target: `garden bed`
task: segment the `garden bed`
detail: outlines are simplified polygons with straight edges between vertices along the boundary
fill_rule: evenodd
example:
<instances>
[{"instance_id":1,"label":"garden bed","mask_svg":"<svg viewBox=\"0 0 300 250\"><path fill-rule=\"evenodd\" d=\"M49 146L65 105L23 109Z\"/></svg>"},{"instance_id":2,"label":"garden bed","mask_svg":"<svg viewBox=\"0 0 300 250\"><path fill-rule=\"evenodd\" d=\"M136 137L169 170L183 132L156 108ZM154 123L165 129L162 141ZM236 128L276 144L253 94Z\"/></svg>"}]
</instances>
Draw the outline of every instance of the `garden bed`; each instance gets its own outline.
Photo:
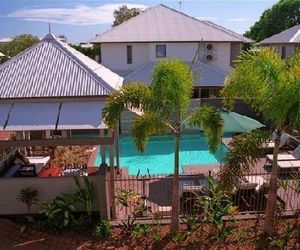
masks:
<instances>
[{"instance_id":1,"label":"garden bed","mask_svg":"<svg viewBox=\"0 0 300 250\"><path fill-rule=\"evenodd\" d=\"M191 230L187 228L187 225L181 225L181 232L174 234L170 234L168 225L154 225L144 230L135 230L130 234L126 233L121 226L112 228L110 236L106 239L101 240L94 237L92 227L88 227L81 233L76 233L67 231L61 234L53 234L44 231L40 232L29 227L25 231L21 233L22 224L19 224L7 219L0 219L0 236L1 246L5 249L17 248L22 249L80 249L84 250L95 249L227 249L253 249L264 241L259 237L264 222L262 219L256 220L246 220L227 223L223 235L219 235L216 229L208 225L198 225ZM276 229L276 234L272 243L272 249L283 249L283 246L292 249L299 249L299 240L300 220L296 219L284 219L277 222ZM288 225L296 230L292 232L288 229Z\"/></svg>"}]
</instances>

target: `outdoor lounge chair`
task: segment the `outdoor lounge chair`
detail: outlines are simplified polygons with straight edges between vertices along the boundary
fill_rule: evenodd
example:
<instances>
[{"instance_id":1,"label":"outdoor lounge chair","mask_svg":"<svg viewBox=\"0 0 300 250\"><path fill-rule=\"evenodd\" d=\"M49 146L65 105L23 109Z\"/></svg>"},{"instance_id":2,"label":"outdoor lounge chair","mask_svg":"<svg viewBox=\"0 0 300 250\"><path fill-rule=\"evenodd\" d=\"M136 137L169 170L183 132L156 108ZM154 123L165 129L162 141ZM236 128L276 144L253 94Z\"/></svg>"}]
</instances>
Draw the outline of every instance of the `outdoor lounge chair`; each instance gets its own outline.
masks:
<instances>
[{"instance_id":1,"label":"outdoor lounge chair","mask_svg":"<svg viewBox=\"0 0 300 250\"><path fill-rule=\"evenodd\" d=\"M294 161L300 159L300 145L298 145L294 151L290 154L278 154L278 161ZM266 161L272 163L273 159L273 155L272 154L268 154L267 156L266 154Z\"/></svg>"},{"instance_id":2,"label":"outdoor lounge chair","mask_svg":"<svg viewBox=\"0 0 300 250\"><path fill-rule=\"evenodd\" d=\"M255 187L255 191L258 192L262 189L265 183L264 178L262 176L258 175L248 175L250 176L245 176L245 179L247 183L243 183L240 185L251 184L258 184Z\"/></svg>"},{"instance_id":3,"label":"outdoor lounge chair","mask_svg":"<svg viewBox=\"0 0 300 250\"><path fill-rule=\"evenodd\" d=\"M293 160L291 161L278 161L278 167L282 169L299 169L300 167L300 160Z\"/></svg>"}]
</instances>

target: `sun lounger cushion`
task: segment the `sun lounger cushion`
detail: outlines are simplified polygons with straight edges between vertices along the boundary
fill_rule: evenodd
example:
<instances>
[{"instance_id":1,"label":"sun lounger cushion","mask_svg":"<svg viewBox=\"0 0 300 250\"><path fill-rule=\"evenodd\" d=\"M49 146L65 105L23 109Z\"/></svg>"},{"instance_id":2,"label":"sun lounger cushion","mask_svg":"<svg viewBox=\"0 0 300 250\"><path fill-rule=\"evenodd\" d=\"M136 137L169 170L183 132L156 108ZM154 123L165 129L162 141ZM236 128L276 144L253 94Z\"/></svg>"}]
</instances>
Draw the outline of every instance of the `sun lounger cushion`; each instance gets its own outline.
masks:
<instances>
[{"instance_id":1,"label":"sun lounger cushion","mask_svg":"<svg viewBox=\"0 0 300 250\"><path fill-rule=\"evenodd\" d=\"M300 168L300 160L297 160L293 161L278 161L278 166L281 168Z\"/></svg>"},{"instance_id":2,"label":"sun lounger cushion","mask_svg":"<svg viewBox=\"0 0 300 250\"><path fill-rule=\"evenodd\" d=\"M286 161L297 160L297 158L296 158L291 154L278 154L278 161ZM266 157L268 161L269 160L271 163L273 160L273 156L272 154L268 154Z\"/></svg>"}]
</instances>

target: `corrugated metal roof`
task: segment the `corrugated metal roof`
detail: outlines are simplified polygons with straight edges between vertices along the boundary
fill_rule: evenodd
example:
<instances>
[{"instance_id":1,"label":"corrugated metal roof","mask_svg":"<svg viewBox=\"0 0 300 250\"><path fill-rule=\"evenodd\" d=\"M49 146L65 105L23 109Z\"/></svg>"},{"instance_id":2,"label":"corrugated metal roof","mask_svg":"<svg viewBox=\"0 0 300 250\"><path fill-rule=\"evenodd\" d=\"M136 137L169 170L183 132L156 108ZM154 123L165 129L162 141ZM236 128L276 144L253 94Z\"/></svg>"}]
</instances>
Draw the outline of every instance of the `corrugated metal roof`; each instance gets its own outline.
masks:
<instances>
[{"instance_id":1,"label":"corrugated metal roof","mask_svg":"<svg viewBox=\"0 0 300 250\"><path fill-rule=\"evenodd\" d=\"M94 101L90 101L88 102L66 102L62 103L57 129L59 130L74 129L74 128L79 129L98 129L107 128L102 119L102 110L106 104L104 102Z\"/></svg>"},{"instance_id":2,"label":"corrugated metal roof","mask_svg":"<svg viewBox=\"0 0 300 250\"><path fill-rule=\"evenodd\" d=\"M0 66L0 98L23 98L56 97L100 96L107 95L113 90L122 85L123 78L71 47L65 43L60 41L52 34L48 34L42 41L22 52Z\"/></svg>"},{"instance_id":3,"label":"corrugated metal roof","mask_svg":"<svg viewBox=\"0 0 300 250\"><path fill-rule=\"evenodd\" d=\"M226 73L214 68L210 65L205 64L199 61L198 61L192 65L192 67L194 75L194 86L201 87L219 87L223 86L225 80L226 74ZM148 84L150 84L152 80L152 74L153 68L155 64L154 62L151 62L144 65L143 66L124 77L124 82L137 81L142 81ZM191 63L187 64L191 65Z\"/></svg>"},{"instance_id":4,"label":"corrugated metal roof","mask_svg":"<svg viewBox=\"0 0 300 250\"><path fill-rule=\"evenodd\" d=\"M263 45L266 44L273 44L292 43L300 43L300 25L297 25L290 28L272 36L261 41L259 44Z\"/></svg>"},{"instance_id":5,"label":"corrugated metal roof","mask_svg":"<svg viewBox=\"0 0 300 250\"><path fill-rule=\"evenodd\" d=\"M150 8L140 14L117 26L97 36L90 41L94 43L131 42L181 42L201 41L220 42L252 42L252 40L211 22L197 19L163 5L158 5L158 6Z\"/></svg>"}]
</instances>

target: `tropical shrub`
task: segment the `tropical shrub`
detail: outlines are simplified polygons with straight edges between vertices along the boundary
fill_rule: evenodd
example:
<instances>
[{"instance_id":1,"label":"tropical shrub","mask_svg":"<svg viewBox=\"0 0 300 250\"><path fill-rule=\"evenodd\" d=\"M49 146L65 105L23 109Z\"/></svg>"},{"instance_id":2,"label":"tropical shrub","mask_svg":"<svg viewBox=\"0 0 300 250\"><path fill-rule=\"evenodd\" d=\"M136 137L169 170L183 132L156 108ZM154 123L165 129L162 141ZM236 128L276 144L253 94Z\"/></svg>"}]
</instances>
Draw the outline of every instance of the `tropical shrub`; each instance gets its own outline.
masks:
<instances>
[{"instance_id":1,"label":"tropical shrub","mask_svg":"<svg viewBox=\"0 0 300 250\"><path fill-rule=\"evenodd\" d=\"M139 239L143 237L149 237L147 236L151 235L152 229L152 225L148 224L137 224L134 226L133 233L133 237L137 239Z\"/></svg>"},{"instance_id":2,"label":"tropical shrub","mask_svg":"<svg viewBox=\"0 0 300 250\"><path fill-rule=\"evenodd\" d=\"M38 194L37 190L34 190L29 187L26 188L21 190L19 195L17 199L20 203L21 202L26 205L27 209L27 213L29 214L32 206L34 204L38 204L38 197L37 199Z\"/></svg>"},{"instance_id":3,"label":"tropical shrub","mask_svg":"<svg viewBox=\"0 0 300 250\"><path fill-rule=\"evenodd\" d=\"M84 205L88 216L91 217L93 209L94 188L94 186L92 182L85 176L84 177L84 187L81 187L78 177L74 177L75 182L78 189L78 190L75 195L76 200L80 202Z\"/></svg>"},{"instance_id":4,"label":"tropical shrub","mask_svg":"<svg viewBox=\"0 0 300 250\"><path fill-rule=\"evenodd\" d=\"M202 223L210 226L209 236L212 240L222 241L226 246L226 240L230 234L234 233L235 227L234 223L235 221L235 209L231 200L229 196L215 183L213 181L211 177L207 178L208 183L208 187L205 194L196 194L196 200L195 205L203 209L202 218ZM227 226L227 221L223 219L226 215L230 220L231 226Z\"/></svg>"},{"instance_id":5,"label":"tropical shrub","mask_svg":"<svg viewBox=\"0 0 300 250\"><path fill-rule=\"evenodd\" d=\"M73 195L65 194L60 194L62 195L58 196L51 202L46 203L42 205L41 214L45 219L43 222L44 226L48 228L51 231L55 233L61 232L63 230L67 228L74 222L75 218L74 214L75 210L74 203L75 200Z\"/></svg>"},{"instance_id":6,"label":"tropical shrub","mask_svg":"<svg viewBox=\"0 0 300 250\"><path fill-rule=\"evenodd\" d=\"M144 211L147 209L141 201L141 195L138 193L132 190L128 189L119 189L115 198L117 202L121 205L122 208L128 208L129 212L127 216L127 220L121 220L122 225L124 230L127 234L131 234L132 230L133 230L136 218Z\"/></svg>"},{"instance_id":7,"label":"tropical shrub","mask_svg":"<svg viewBox=\"0 0 300 250\"><path fill-rule=\"evenodd\" d=\"M106 239L111 235L112 227L108 220L100 220L98 224L96 226L94 230L93 234L95 237L104 240L102 239Z\"/></svg>"}]
</instances>

